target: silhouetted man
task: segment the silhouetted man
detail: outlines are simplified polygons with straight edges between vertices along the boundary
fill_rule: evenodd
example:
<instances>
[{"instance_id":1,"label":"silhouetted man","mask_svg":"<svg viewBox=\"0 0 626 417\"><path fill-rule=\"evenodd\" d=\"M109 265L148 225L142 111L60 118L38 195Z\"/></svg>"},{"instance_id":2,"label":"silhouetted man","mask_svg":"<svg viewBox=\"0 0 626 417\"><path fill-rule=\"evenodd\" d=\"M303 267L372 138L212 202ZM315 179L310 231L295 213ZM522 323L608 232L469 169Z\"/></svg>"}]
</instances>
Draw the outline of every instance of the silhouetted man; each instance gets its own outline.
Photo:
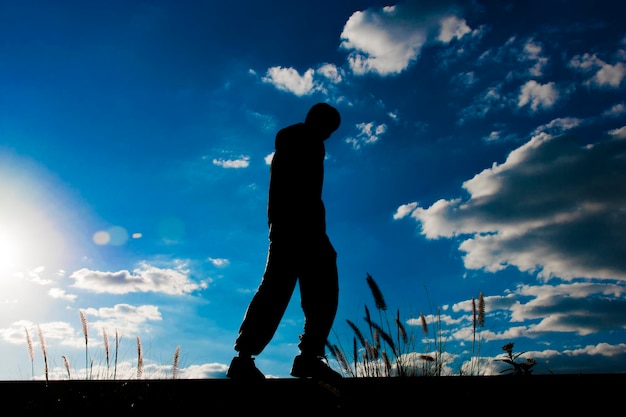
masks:
<instances>
[{"instance_id":1,"label":"silhouetted man","mask_svg":"<svg viewBox=\"0 0 626 417\"><path fill-rule=\"evenodd\" d=\"M255 365L253 356L260 354L273 337L289 303L298 282L301 302L305 321L299 344L300 354L295 357L290 374L295 377L325 380L341 378L340 374L331 369L324 360L326 341L331 330L338 306L338 275L336 259L337 255L326 233L325 207L322 198L325 150L324 142L340 125L340 113L327 103L317 103L310 108L304 122L289 126L276 133L275 150L270 169L270 180L268 201L269 247L266 265L262 280L246 311L234 348L239 353L232 360L227 376L234 379L263 379L264 375Z\"/></svg>"}]
</instances>

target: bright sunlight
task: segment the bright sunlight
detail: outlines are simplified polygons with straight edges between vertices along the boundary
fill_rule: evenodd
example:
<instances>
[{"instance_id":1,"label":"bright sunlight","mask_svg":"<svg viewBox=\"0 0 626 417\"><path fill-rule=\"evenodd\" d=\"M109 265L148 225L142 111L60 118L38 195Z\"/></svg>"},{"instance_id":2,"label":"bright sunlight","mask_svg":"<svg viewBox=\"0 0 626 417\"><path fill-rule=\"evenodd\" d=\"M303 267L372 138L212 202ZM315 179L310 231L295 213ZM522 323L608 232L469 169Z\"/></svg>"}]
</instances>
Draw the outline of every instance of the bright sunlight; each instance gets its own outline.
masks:
<instances>
[{"instance_id":1,"label":"bright sunlight","mask_svg":"<svg viewBox=\"0 0 626 417\"><path fill-rule=\"evenodd\" d=\"M6 233L6 229L4 226L0 226L0 271L10 271L15 269L20 262L19 258L20 256L20 243L14 238L10 234Z\"/></svg>"},{"instance_id":2,"label":"bright sunlight","mask_svg":"<svg viewBox=\"0 0 626 417\"><path fill-rule=\"evenodd\" d=\"M64 208L67 204L63 193L49 174L31 161L15 157L3 161L0 154L0 176L2 180L0 184L0 279L6 279L19 274L27 274L32 271L39 270L43 267L51 272L60 267L69 250L70 235L68 214Z\"/></svg>"}]
</instances>

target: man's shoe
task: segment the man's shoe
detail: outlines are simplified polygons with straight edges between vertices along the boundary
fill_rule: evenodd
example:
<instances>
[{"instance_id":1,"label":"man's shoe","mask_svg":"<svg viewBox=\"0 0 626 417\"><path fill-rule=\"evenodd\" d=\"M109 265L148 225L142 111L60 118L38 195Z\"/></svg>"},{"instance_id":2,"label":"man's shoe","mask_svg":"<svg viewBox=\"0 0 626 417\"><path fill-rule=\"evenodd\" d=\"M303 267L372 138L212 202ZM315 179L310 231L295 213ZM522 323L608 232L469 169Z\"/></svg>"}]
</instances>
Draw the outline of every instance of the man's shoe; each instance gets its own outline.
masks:
<instances>
[{"instance_id":1,"label":"man's shoe","mask_svg":"<svg viewBox=\"0 0 626 417\"><path fill-rule=\"evenodd\" d=\"M232 360L229 368L227 372L227 377L232 379L253 381L265 379L265 375L255 366L254 359L250 357L246 357L236 356Z\"/></svg>"},{"instance_id":2,"label":"man's shoe","mask_svg":"<svg viewBox=\"0 0 626 417\"><path fill-rule=\"evenodd\" d=\"M311 378L322 381L329 382L337 381L342 379L342 375L330 368L323 358L314 356L299 355L295 357L290 374L295 377L300 378Z\"/></svg>"}]
</instances>

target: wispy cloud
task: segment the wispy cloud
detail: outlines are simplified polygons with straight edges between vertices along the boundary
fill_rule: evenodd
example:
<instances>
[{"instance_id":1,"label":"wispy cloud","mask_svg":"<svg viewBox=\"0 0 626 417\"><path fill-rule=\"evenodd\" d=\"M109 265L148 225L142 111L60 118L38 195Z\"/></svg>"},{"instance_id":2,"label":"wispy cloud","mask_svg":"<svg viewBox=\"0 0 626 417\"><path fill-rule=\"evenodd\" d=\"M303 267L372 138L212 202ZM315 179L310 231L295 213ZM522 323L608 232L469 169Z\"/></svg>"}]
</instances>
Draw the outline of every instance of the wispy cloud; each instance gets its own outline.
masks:
<instances>
[{"instance_id":1,"label":"wispy cloud","mask_svg":"<svg viewBox=\"0 0 626 417\"><path fill-rule=\"evenodd\" d=\"M209 281L195 282L190 279L185 269L158 268L143 262L131 272L127 270L112 272L95 271L84 268L74 272L68 277L75 281L72 287L99 293L124 294L136 292L156 292L174 295L181 295L207 288Z\"/></svg>"},{"instance_id":2,"label":"wispy cloud","mask_svg":"<svg viewBox=\"0 0 626 417\"><path fill-rule=\"evenodd\" d=\"M347 138L345 141L353 146L354 149L359 149L365 145L371 145L379 141L381 137L387 130L387 125L383 123L378 124L374 122L368 122L366 123L360 123L356 125L358 132L356 136Z\"/></svg>"},{"instance_id":3,"label":"wispy cloud","mask_svg":"<svg viewBox=\"0 0 626 417\"><path fill-rule=\"evenodd\" d=\"M572 58L570 62L570 66L575 69L582 71L583 73L590 74L590 78L586 80L585 84L590 86L603 87L619 87L626 76L626 64L623 60L612 64L608 63L601 59L595 54L586 53L581 55L577 55Z\"/></svg>"},{"instance_id":4,"label":"wispy cloud","mask_svg":"<svg viewBox=\"0 0 626 417\"><path fill-rule=\"evenodd\" d=\"M67 294L65 290L58 288L51 288L48 293L52 298L58 299L62 299L68 301L75 301L77 297L75 294Z\"/></svg>"},{"instance_id":5,"label":"wispy cloud","mask_svg":"<svg viewBox=\"0 0 626 417\"><path fill-rule=\"evenodd\" d=\"M626 126L624 126L619 128L610 130L608 133L615 138L620 139L626 139Z\"/></svg>"},{"instance_id":6,"label":"wispy cloud","mask_svg":"<svg viewBox=\"0 0 626 417\"><path fill-rule=\"evenodd\" d=\"M603 116L612 117L618 117L626 113L626 107L623 101L614 105L603 113Z\"/></svg>"},{"instance_id":7,"label":"wispy cloud","mask_svg":"<svg viewBox=\"0 0 626 417\"><path fill-rule=\"evenodd\" d=\"M520 62L525 63L531 63L531 67L529 69L529 74L533 77L538 77L542 76L544 71L544 67L548 64L548 58L542 55L543 48L541 44L536 41L530 38L524 45L523 52L519 57Z\"/></svg>"},{"instance_id":8,"label":"wispy cloud","mask_svg":"<svg viewBox=\"0 0 626 417\"><path fill-rule=\"evenodd\" d=\"M229 265L230 263L228 259L222 258L213 258L211 257L207 259L210 263L217 267L225 267Z\"/></svg>"},{"instance_id":9,"label":"wispy cloud","mask_svg":"<svg viewBox=\"0 0 626 417\"><path fill-rule=\"evenodd\" d=\"M241 168L248 168L250 161L250 156L241 156L241 157L233 159L214 158L211 162L215 165L224 168L232 168L236 169Z\"/></svg>"}]
</instances>

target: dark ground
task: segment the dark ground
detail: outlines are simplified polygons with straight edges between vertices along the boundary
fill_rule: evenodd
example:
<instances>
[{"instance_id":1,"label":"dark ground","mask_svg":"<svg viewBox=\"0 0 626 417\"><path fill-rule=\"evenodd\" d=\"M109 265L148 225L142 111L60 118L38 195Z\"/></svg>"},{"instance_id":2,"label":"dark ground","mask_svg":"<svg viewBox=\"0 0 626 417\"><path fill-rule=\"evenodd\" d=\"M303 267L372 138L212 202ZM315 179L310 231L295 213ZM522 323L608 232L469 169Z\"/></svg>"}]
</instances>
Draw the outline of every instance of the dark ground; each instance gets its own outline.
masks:
<instances>
[{"instance_id":1,"label":"dark ground","mask_svg":"<svg viewBox=\"0 0 626 417\"><path fill-rule=\"evenodd\" d=\"M0 398L6 415L17 416L60 415L59 416L113 413L124 416L169 413L177 415L184 413L206 415L236 415L245 414L300 415L304 414L345 415L359 412L363 416L398 413L418 414L460 412L479 415L540 414L572 415L588 414L596 416L624 412L615 410L615 406L620 407L626 392L626 374L588 374L584 375L551 375L468 377L358 378L344 379L338 387L326 387L312 380L288 379L269 379L260 383L244 383L227 379L182 380L69 381L0 381Z\"/></svg>"}]
</instances>

